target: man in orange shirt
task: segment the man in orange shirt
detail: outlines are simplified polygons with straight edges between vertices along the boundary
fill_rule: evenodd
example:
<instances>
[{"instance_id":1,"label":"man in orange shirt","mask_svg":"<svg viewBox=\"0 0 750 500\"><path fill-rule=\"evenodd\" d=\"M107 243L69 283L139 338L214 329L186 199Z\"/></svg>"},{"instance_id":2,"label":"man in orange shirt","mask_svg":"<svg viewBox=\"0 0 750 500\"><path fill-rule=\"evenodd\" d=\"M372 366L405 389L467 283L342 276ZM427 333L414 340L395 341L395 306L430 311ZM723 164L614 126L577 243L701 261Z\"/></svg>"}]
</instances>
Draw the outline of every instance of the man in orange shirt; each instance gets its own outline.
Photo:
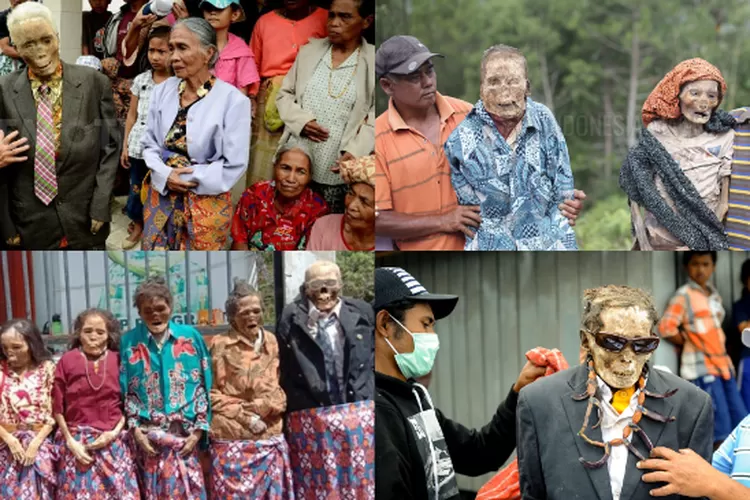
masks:
<instances>
[{"instance_id":1,"label":"man in orange shirt","mask_svg":"<svg viewBox=\"0 0 750 500\"><path fill-rule=\"evenodd\" d=\"M449 136L472 108L470 103L438 93L432 58L441 55L432 52L417 39L410 36L394 36L381 44L376 54L376 72L383 90L390 97L388 110L376 119L376 231L378 236L392 238L400 250L464 250L465 236L472 236L481 222L479 206L459 206L451 181L451 171L443 147ZM560 205L560 209L573 225L582 207L583 192L575 191L575 199Z\"/></svg>"}]
</instances>

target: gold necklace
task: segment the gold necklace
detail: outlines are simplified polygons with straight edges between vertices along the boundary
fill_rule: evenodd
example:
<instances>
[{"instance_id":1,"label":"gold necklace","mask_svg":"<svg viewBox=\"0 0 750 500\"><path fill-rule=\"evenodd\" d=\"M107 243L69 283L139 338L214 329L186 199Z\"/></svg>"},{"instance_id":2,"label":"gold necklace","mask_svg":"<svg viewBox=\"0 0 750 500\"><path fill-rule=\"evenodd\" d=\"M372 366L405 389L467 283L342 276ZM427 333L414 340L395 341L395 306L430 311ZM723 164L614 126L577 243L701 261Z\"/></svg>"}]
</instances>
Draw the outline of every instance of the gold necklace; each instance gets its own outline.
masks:
<instances>
[{"instance_id":1,"label":"gold necklace","mask_svg":"<svg viewBox=\"0 0 750 500\"><path fill-rule=\"evenodd\" d=\"M104 369L102 377L102 382L98 387L94 386L91 380L89 372L88 363L88 359L82 349L81 353L84 358L86 377L89 384L92 389L96 391L100 390L103 386L106 381L107 363L104 364ZM94 361L94 368L95 374L98 374L99 366L99 362L104 359L105 361L108 354L108 350L105 350L104 354Z\"/></svg>"},{"instance_id":2,"label":"gold necklace","mask_svg":"<svg viewBox=\"0 0 750 500\"><path fill-rule=\"evenodd\" d=\"M357 57L357 61L355 65L354 69L342 91L338 94L334 96L332 89L332 76L334 71L333 64L333 54L331 50L331 68L329 69L328 82L328 95L333 99L339 99L347 92L349 87L353 80L359 65L359 55L361 47L356 50Z\"/></svg>"}]
</instances>

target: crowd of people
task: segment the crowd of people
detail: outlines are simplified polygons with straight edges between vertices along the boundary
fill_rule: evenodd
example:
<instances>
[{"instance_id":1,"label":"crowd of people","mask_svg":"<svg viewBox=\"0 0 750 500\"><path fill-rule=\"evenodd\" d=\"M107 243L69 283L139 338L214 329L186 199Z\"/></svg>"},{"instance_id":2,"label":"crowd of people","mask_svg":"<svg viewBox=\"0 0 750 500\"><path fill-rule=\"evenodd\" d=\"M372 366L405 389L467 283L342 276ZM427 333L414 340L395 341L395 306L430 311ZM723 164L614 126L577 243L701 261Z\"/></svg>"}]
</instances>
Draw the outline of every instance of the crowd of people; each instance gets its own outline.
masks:
<instances>
[{"instance_id":1,"label":"crowd of people","mask_svg":"<svg viewBox=\"0 0 750 500\"><path fill-rule=\"evenodd\" d=\"M393 498L460 499L456 473L472 476L498 472L478 493L478 500L551 499L642 499L675 495L713 500L744 498L750 494L750 465L744 455L750 440L748 408L750 336L745 334L738 372L726 348L750 323L750 259L742 265L743 296L731 309L728 334L724 332L725 312L720 296L711 281L718 254L698 251L682 254L687 283L678 289L660 316L648 291L613 284L584 291L580 332L580 360L570 367L557 349L536 348L526 353L526 364L489 424L474 431L446 417L432 402L428 391L433 365L441 345L436 322L452 313L460 297L430 293L405 269L388 267L375 269L375 351L377 490L393 492ZM653 364L651 358L663 339L682 348L679 376ZM497 472L516 449L518 460Z\"/></svg>"},{"instance_id":2,"label":"crowd of people","mask_svg":"<svg viewBox=\"0 0 750 500\"><path fill-rule=\"evenodd\" d=\"M174 299L163 277L149 277L135 289L134 301L140 320L135 328L121 335L119 323L107 310L87 309L75 319L70 347L55 364L37 327L27 319L14 319L0 326L0 495L4 498L70 499L87 498L160 499L233 499L374 498L373 311L369 303L339 295L343 285L339 268L333 262L317 261L307 269L299 297L284 309L274 333L264 326L264 299L244 281L236 280L225 306L229 331L206 340L194 327L170 321Z\"/></svg>"},{"instance_id":3,"label":"crowd of people","mask_svg":"<svg viewBox=\"0 0 750 500\"><path fill-rule=\"evenodd\" d=\"M0 244L10 249L103 249L110 231L111 200L119 185L127 185L126 213L131 222L122 248L218 250L233 248L257 250L303 250L312 244L316 250L373 250L375 245L374 46L369 42L375 9L373 0L334 0L326 10L305 0L289 0L260 14L257 4L244 5L238 0L174 1L169 12L159 11L159 3L131 0L113 15L106 0L91 0L92 11L83 14L82 56L75 65L60 61L58 32L50 11L38 2L14 0L11 9L0 16L0 43L9 71L0 66L4 128L0 143Z\"/></svg>"}]
</instances>

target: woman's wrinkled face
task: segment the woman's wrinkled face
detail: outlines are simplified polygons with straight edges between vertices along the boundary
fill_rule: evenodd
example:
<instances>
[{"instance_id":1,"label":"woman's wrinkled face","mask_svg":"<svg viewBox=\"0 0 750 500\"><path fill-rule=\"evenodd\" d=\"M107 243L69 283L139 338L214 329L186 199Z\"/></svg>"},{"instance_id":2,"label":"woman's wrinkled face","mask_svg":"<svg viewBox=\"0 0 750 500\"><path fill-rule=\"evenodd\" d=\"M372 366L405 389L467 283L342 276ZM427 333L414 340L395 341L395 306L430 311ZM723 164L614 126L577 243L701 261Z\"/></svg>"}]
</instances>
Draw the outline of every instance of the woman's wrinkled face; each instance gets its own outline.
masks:
<instances>
[{"instance_id":1,"label":"woman's wrinkled face","mask_svg":"<svg viewBox=\"0 0 750 500\"><path fill-rule=\"evenodd\" d=\"M30 348L24 337L14 329L11 329L2 334L0 341L4 355L10 368L16 370L21 370L31 366L32 358Z\"/></svg>"},{"instance_id":2,"label":"woman's wrinkled face","mask_svg":"<svg viewBox=\"0 0 750 500\"><path fill-rule=\"evenodd\" d=\"M35 75L42 78L50 76L55 73L60 63L59 52L59 37L49 22L43 19L36 18L22 22L19 29L15 31L13 41L21 57Z\"/></svg>"},{"instance_id":3,"label":"woman's wrinkled face","mask_svg":"<svg viewBox=\"0 0 750 500\"><path fill-rule=\"evenodd\" d=\"M234 319L235 325L240 334L250 337L256 336L263 323L263 311L260 299L256 296L247 296L239 300L237 312Z\"/></svg>"},{"instance_id":4,"label":"woman's wrinkled face","mask_svg":"<svg viewBox=\"0 0 750 500\"><path fill-rule=\"evenodd\" d=\"M139 309L139 314L142 320L152 334L159 335L163 334L168 328L169 321L171 317L172 309L166 300L160 297L155 297L145 302Z\"/></svg>"},{"instance_id":5,"label":"woman's wrinkled face","mask_svg":"<svg viewBox=\"0 0 750 500\"><path fill-rule=\"evenodd\" d=\"M350 186L345 198L345 211L344 220L347 225L353 229L358 230L369 229L374 232L375 216L374 193L374 189L371 185L364 183L357 183Z\"/></svg>"},{"instance_id":6,"label":"woman's wrinkled face","mask_svg":"<svg viewBox=\"0 0 750 500\"><path fill-rule=\"evenodd\" d=\"M81 347L85 354L95 357L102 355L106 350L109 337L107 326L105 319L100 316L95 314L91 314L85 319L79 335L80 335Z\"/></svg>"},{"instance_id":7,"label":"woman's wrinkled face","mask_svg":"<svg viewBox=\"0 0 750 500\"><path fill-rule=\"evenodd\" d=\"M310 183L311 179L311 166L308 156L300 150L292 149L283 153L277 162L274 171L274 179L276 183L276 190L281 197L289 199L294 199L300 196Z\"/></svg>"},{"instance_id":8,"label":"woman's wrinkled face","mask_svg":"<svg viewBox=\"0 0 750 500\"><path fill-rule=\"evenodd\" d=\"M328 36L331 43L335 45L341 45L351 41L360 39L364 30L368 28L371 23L370 17L363 19L359 12L358 6L356 0L334 0L329 11L327 24Z\"/></svg>"},{"instance_id":9,"label":"woman's wrinkled face","mask_svg":"<svg viewBox=\"0 0 750 500\"><path fill-rule=\"evenodd\" d=\"M713 112L718 106L720 102L720 95L718 82L711 80L700 80L685 84L681 91L679 96L680 104L680 110L683 117L690 122L702 125L708 122Z\"/></svg>"},{"instance_id":10,"label":"woman's wrinkled face","mask_svg":"<svg viewBox=\"0 0 750 500\"><path fill-rule=\"evenodd\" d=\"M526 109L526 98L529 94L529 89L525 66L521 57L497 55L486 61L485 71L480 88L480 96L485 107L490 114L501 120L516 120L523 117Z\"/></svg>"},{"instance_id":11,"label":"woman's wrinkled face","mask_svg":"<svg viewBox=\"0 0 750 500\"><path fill-rule=\"evenodd\" d=\"M600 347L596 342L593 334L586 332L583 344L584 349L590 353L593 359L595 371L600 378L612 388L616 390L633 387L638 380L646 363L654 353L636 354L631 345L626 346L621 352L616 353ZM652 321L647 311L639 307L605 309L601 312L600 317L602 323L601 332L612 334L627 338L639 338L651 336Z\"/></svg>"},{"instance_id":12,"label":"woman's wrinkled face","mask_svg":"<svg viewBox=\"0 0 750 500\"><path fill-rule=\"evenodd\" d=\"M182 79L193 77L203 71L208 69L209 62L214 52L213 48L205 49L202 47L198 37L185 27L181 25L172 30L169 41L170 59L175 76Z\"/></svg>"}]
</instances>

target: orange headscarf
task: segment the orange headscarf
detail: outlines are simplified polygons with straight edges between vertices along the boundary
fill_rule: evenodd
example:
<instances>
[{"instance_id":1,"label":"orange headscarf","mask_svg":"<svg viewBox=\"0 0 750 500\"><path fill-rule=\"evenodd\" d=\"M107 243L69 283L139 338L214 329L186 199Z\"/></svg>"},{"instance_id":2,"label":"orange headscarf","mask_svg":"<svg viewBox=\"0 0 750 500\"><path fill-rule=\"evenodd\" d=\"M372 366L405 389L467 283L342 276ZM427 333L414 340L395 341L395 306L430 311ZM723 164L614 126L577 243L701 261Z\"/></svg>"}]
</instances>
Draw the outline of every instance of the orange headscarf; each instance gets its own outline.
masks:
<instances>
[{"instance_id":1,"label":"orange headscarf","mask_svg":"<svg viewBox=\"0 0 750 500\"><path fill-rule=\"evenodd\" d=\"M726 84L719 69L703 59L693 58L680 63L671 70L657 85L645 101L642 110L642 122L647 127L654 119L678 119L681 115L679 97L681 87L687 83L702 80L712 80L719 83L720 89L719 104L726 93Z\"/></svg>"}]
</instances>

